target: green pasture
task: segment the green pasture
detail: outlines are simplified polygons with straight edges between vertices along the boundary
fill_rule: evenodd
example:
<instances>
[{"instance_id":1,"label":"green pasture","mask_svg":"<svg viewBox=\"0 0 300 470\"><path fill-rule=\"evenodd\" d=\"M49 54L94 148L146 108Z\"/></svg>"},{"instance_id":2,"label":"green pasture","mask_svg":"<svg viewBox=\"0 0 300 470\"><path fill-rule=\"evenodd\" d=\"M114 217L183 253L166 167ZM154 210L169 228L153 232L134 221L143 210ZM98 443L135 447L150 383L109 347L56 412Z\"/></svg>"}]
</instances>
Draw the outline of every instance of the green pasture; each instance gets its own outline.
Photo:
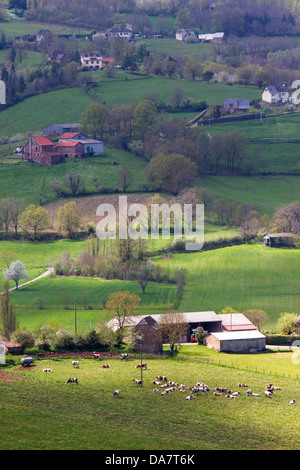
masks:
<instances>
[{"instance_id":1,"label":"green pasture","mask_svg":"<svg viewBox=\"0 0 300 470\"><path fill-rule=\"evenodd\" d=\"M243 245L224 248L205 252L176 254L170 259L155 259L161 266L173 270L181 268L187 270L186 282L178 309L182 312L212 310L218 312L229 305L240 313L248 309L262 309L268 314L269 320L268 328L275 328L280 313L287 312L299 313L300 296L298 287L300 275L300 251L295 249L278 249L266 247L261 243L260 245Z\"/></svg>"},{"instance_id":2,"label":"green pasture","mask_svg":"<svg viewBox=\"0 0 300 470\"><path fill-rule=\"evenodd\" d=\"M299 143L252 143L247 145L247 151L250 157L249 161L252 165L254 171L258 173L275 172L283 172L292 171L299 168L300 160L300 150Z\"/></svg>"},{"instance_id":3,"label":"green pasture","mask_svg":"<svg viewBox=\"0 0 300 470\"><path fill-rule=\"evenodd\" d=\"M2 438L0 444L1 450L67 450L71 449L84 450L182 450L186 451L203 450L299 450L299 438L296 421L299 397L299 384L297 380L246 370L242 367L225 367L199 360L199 356L184 359L160 357L154 358L146 357L147 370L143 371L143 387L134 386L133 379L141 377L135 368L138 357L131 357L126 363L118 358L103 358L100 363L92 358L78 358L81 366L75 370L71 364L71 359L38 359L30 369L22 369L16 366L3 369L11 381L0 380L1 412L0 430ZM160 374L167 376L168 380L192 386L199 380L205 382L211 389L210 393L196 395L193 401L186 400L187 393L180 393L178 389L164 397L160 393L154 394L152 381ZM246 397L245 388L235 400L213 396L214 387L220 386L237 391L239 382L247 383L260 397ZM262 393L268 383L273 383L281 388L270 400ZM256 360L262 364L267 356L277 361L277 353L256 355ZM78 377L78 385L65 383L69 377ZM109 362L111 367L105 370L100 367L101 362ZM291 355L287 353L283 366L291 361ZM116 389L120 390L119 398L111 398ZM43 373L42 368L51 368L53 373ZM297 402L293 406L288 404L293 397ZM231 360L235 362L236 355L230 355Z\"/></svg>"},{"instance_id":4,"label":"green pasture","mask_svg":"<svg viewBox=\"0 0 300 470\"><path fill-rule=\"evenodd\" d=\"M5 22L0 23L0 31L3 31L5 35L9 38L14 36L18 36L30 34L36 34L40 30L45 29L49 29L53 34L57 35L61 34L62 35L83 34L89 34L88 30L82 28L42 22L29 21L19 20L13 20Z\"/></svg>"},{"instance_id":5,"label":"green pasture","mask_svg":"<svg viewBox=\"0 0 300 470\"><path fill-rule=\"evenodd\" d=\"M37 163L24 162L22 158L16 160L14 155L0 165L0 197L14 196L25 199L27 204L31 203L35 204L39 203L41 190L44 179L46 177L43 190L43 203L47 203L55 200L55 194L51 188L51 181L55 180L63 183L65 175L72 170L78 171L84 180L86 193L95 193L96 189L92 179L97 176L102 188L111 188L112 193L115 189L122 190L118 183L118 176L121 166L126 165L130 168L132 179L132 185L127 189L131 191L140 191L145 182L144 173L147 162L134 154L121 150L104 147L104 156L96 156L86 159L80 159L76 161L68 159L63 163L51 166L48 170L45 165L40 165ZM111 162L116 162L120 165L112 165ZM10 158L14 161L14 164L10 164Z\"/></svg>"},{"instance_id":6,"label":"green pasture","mask_svg":"<svg viewBox=\"0 0 300 470\"><path fill-rule=\"evenodd\" d=\"M209 131L212 135L217 134L225 134L235 130L245 133L248 138L254 140L274 139L276 141L295 140L299 140L300 113L295 113L290 115L283 115L266 118L262 120L244 121L227 123L215 124L209 126ZM260 96L260 90L257 90L257 95Z\"/></svg>"},{"instance_id":7,"label":"green pasture","mask_svg":"<svg viewBox=\"0 0 300 470\"><path fill-rule=\"evenodd\" d=\"M148 38L142 39L142 44L146 45L147 49L151 51L155 51L159 53L164 54L171 55L172 57L181 56L186 56L191 58L196 59L202 62L209 61L214 61L215 55L213 48L213 44L205 43L187 43L183 41L179 41L174 38L162 38L156 39Z\"/></svg>"},{"instance_id":8,"label":"green pasture","mask_svg":"<svg viewBox=\"0 0 300 470\"><path fill-rule=\"evenodd\" d=\"M38 65L42 63L47 61L47 55L40 52L27 50L22 50L21 62L16 56L15 66L17 70L30 65ZM7 50L0 50L0 65L5 64L7 61L7 55L9 51Z\"/></svg>"},{"instance_id":9,"label":"green pasture","mask_svg":"<svg viewBox=\"0 0 300 470\"><path fill-rule=\"evenodd\" d=\"M65 239L63 240L47 241L43 242L17 241L0 241L0 253L8 251L13 253L14 261L18 260L22 261L29 276L29 280L33 279L44 273L63 252L68 251L73 258L76 258L86 247L86 242L83 240L73 240ZM2 259L0 262L0 277L1 287L4 280L3 272L7 267ZM16 285L11 281L10 287ZM26 282L26 280L22 280L22 282Z\"/></svg>"},{"instance_id":10,"label":"green pasture","mask_svg":"<svg viewBox=\"0 0 300 470\"><path fill-rule=\"evenodd\" d=\"M168 284L149 283L143 296L139 284L134 281L123 281L115 280L109 281L96 278L68 277L53 277L39 280L35 282L11 292L10 297L15 306L20 326L25 327L32 330L51 318L55 318L63 324L69 330L74 330L74 306L76 297L78 331L90 329L90 320L93 327L98 320L108 321L108 313L102 306L107 301L111 293L121 291L127 291L137 294L141 299L138 313L145 314L163 313L167 310L173 308L176 298L176 284ZM84 296L88 305L87 310L84 310ZM38 305L40 299L44 307L39 310Z\"/></svg>"},{"instance_id":11,"label":"green pasture","mask_svg":"<svg viewBox=\"0 0 300 470\"><path fill-rule=\"evenodd\" d=\"M212 192L214 196L244 203L252 204L256 209L271 216L280 207L296 201L300 201L300 192L299 177L295 176L290 176L280 175L278 176L259 177L229 176L212 176L204 177L199 180L199 185L206 188Z\"/></svg>"},{"instance_id":12,"label":"green pasture","mask_svg":"<svg viewBox=\"0 0 300 470\"><path fill-rule=\"evenodd\" d=\"M135 103L138 104L144 97L149 92L155 91L159 96L160 100L169 105L170 97L174 88L179 87L183 89L185 93L185 99L189 98L194 101L206 101L207 104L222 105L225 99L230 97L254 99L260 97L260 90L255 88L248 87L244 87L236 85L230 86L226 84L201 82L173 79L156 76L150 76L137 80L118 81L104 82L101 83L95 88L99 96L105 100L109 105L118 105Z\"/></svg>"},{"instance_id":13,"label":"green pasture","mask_svg":"<svg viewBox=\"0 0 300 470\"><path fill-rule=\"evenodd\" d=\"M28 98L23 101L0 112L0 123L1 135L10 136L17 134L24 134L29 131L34 132L40 132L43 127L52 124L79 122L81 115L93 100L79 88L66 88Z\"/></svg>"},{"instance_id":14,"label":"green pasture","mask_svg":"<svg viewBox=\"0 0 300 470\"><path fill-rule=\"evenodd\" d=\"M269 315L268 329L275 329L280 313L287 312L299 313L299 296L297 284L300 276L300 251L295 249L274 249L259 245L243 245L202 252L175 253L173 258L163 259L157 256L152 258L156 263L172 272L177 269L186 269L186 280L178 310L182 312L213 310L217 312L229 305L238 311L242 312L248 309L262 309ZM141 298L141 313L162 313L175 307L176 285L151 283L147 286L146 295L142 295L139 283L126 281L105 281L95 278L63 277L40 279L11 293L11 298L15 306L21 325L32 328L44 320L58 316L64 326L73 328L73 308L75 296L81 313L79 323L80 328L87 328L91 319L93 323L104 314L102 310L103 302L114 290L127 290L137 293ZM85 242L61 240L54 242L41 243L19 242L1 242L0 249L13 251L24 264L31 279L43 273L49 265L49 260L57 258L62 252L68 250L75 259L85 247ZM68 310L64 309L62 294L69 294ZM91 310L83 311L83 299L86 294ZM221 232L212 232L211 237L220 236ZM43 309L38 309L41 298ZM2 262L1 273L6 268Z\"/></svg>"},{"instance_id":15,"label":"green pasture","mask_svg":"<svg viewBox=\"0 0 300 470\"><path fill-rule=\"evenodd\" d=\"M128 79L127 73L124 81L124 76L120 74L120 80L115 79L99 83L95 88L98 95L109 105L138 104L148 92L154 91L158 93L161 100L168 104L174 87L180 87L184 89L186 97L196 101L205 101L209 104L222 104L224 100L233 95L238 98L257 98L261 92L257 89L235 86L230 86L223 84L211 84L204 82L195 82L183 80L174 80L162 77L137 77L133 75L133 79ZM42 127L55 123L79 122L81 115L94 100L80 88L66 88L34 96L1 111L0 116L0 123L1 135L9 136L21 133L25 133L29 130L33 132L40 131Z\"/></svg>"}]
</instances>

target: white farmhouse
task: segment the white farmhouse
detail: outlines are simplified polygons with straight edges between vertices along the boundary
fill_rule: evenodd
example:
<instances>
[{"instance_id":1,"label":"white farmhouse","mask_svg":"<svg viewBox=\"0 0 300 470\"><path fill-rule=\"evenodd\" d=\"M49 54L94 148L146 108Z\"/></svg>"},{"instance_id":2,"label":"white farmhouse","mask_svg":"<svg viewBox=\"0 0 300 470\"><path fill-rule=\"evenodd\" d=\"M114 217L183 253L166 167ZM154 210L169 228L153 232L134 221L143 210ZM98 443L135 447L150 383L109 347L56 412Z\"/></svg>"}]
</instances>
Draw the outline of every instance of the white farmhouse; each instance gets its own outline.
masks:
<instances>
[{"instance_id":1,"label":"white farmhouse","mask_svg":"<svg viewBox=\"0 0 300 470\"><path fill-rule=\"evenodd\" d=\"M192 30L188 29L178 29L176 32L176 36L175 34L176 40L182 41L185 41L190 38L196 38L196 34Z\"/></svg>"},{"instance_id":2,"label":"white farmhouse","mask_svg":"<svg viewBox=\"0 0 300 470\"><path fill-rule=\"evenodd\" d=\"M285 85L281 85L283 86L267 86L264 90L262 96L262 101L268 104L273 104L284 103L289 101L289 93Z\"/></svg>"}]
</instances>

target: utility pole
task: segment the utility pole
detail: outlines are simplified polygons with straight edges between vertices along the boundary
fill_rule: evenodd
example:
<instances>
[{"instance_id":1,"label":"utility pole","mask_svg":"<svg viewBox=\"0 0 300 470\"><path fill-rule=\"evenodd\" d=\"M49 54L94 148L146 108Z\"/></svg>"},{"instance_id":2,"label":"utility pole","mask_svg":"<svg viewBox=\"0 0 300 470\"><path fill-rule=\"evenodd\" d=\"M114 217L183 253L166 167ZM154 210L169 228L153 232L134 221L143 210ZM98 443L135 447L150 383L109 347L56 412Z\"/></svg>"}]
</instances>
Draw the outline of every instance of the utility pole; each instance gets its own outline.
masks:
<instances>
[{"instance_id":1,"label":"utility pole","mask_svg":"<svg viewBox=\"0 0 300 470\"><path fill-rule=\"evenodd\" d=\"M76 308L76 298L75 296L74 303L74 311L75 319L74 317L75 321L75 335L77 335L77 323Z\"/></svg>"}]
</instances>

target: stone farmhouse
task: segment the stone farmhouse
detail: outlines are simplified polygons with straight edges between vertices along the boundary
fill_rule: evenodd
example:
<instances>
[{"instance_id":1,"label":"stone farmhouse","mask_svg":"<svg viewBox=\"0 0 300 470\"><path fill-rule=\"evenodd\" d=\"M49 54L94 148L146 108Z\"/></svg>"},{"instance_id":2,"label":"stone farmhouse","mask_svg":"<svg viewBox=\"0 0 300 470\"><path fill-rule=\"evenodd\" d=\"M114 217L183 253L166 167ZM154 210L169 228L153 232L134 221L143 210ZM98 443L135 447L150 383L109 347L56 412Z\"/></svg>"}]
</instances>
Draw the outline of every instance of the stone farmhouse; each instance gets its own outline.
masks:
<instances>
[{"instance_id":1,"label":"stone farmhouse","mask_svg":"<svg viewBox=\"0 0 300 470\"><path fill-rule=\"evenodd\" d=\"M61 162L65 160L65 158L83 158L95 155L104 155L103 144L101 141L90 139L78 132L74 133L66 133L59 137L59 141L56 145L46 137L36 137L32 136L26 143L24 147L24 161L33 162L50 166Z\"/></svg>"}]
</instances>

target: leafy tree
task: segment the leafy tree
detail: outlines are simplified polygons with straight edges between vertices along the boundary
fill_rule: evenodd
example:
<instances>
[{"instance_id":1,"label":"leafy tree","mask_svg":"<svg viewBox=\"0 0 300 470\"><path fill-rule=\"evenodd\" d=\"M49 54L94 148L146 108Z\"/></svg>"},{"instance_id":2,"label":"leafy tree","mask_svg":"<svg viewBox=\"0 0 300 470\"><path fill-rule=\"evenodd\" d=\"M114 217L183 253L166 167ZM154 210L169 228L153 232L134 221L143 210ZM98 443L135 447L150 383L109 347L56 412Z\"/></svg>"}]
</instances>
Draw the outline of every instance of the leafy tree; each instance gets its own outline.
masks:
<instances>
[{"instance_id":1,"label":"leafy tree","mask_svg":"<svg viewBox=\"0 0 300 470\"><path fill-rule=\"evenodd\" d=\"M34 239L36 239L39 231L45 229L49 226L49 222L48 215L46 209L40 206L30 205L25 211L21 213L19 220L20 224L26 232L32 230L34 233Z\"/></svg>"},{"instance_id":2,"label":"leafy tree","mask_svg":"<svg viewBox=\"0 0 300 470\"><path fill-rule=\"evenodd\" d=\"M106 123L108 111L106 105L99 103L92 103L81 116L79 130L94 139L98 138L102 139L105 125Z\"/></svg>"},{"instance_id":3,"label":"leafy tree","mask_svg":"<svg viewBox=\"0 0 300 470\"><path fill-rule=\"evenodd\" d=\"M4 291L0 298L0 318L2 326L2 334L10 341L11 334L17 329L18 325L14 308L10 300L9 295L9 283L4 281Z\"/></svg>"},{"instance_id":4,"label":"leafy tree","mask_svg":"<svg viewBox=\"0 0 300 470\"><path fill-rule=\"evenodd\" d=\"M144 136L148 128L152 125L155 120L157 116L157 109L153 102L149 100L142 100L136 107L133 114L133 121L132 119L133 130L135 134L137 139L143 139Z\"/></svg>"},{"instance_id":5,"label":"leafy tree","mask_svg":"<svg viewBox=\"0 0 300 470\"><path fill-rule=\"evenodd\" d=\"M227 307L218 312L218 314L226 314L235 313L239 313L238 311L234 309L230 306L227 306Z\"/></svg>"},{"instance_id":6,"label":"leafy tree","mask_svg":"<svg viewBox=\"0 0 300 470\"><path fill-rule=\"evenodd\" d=\"M10 265L4 272L4 276L6 280L7 281L14 280L16 284L16 289L18 289L19 280L24 279L28 279L29 277L22 262L18 260L19 261L13 261Z\"/></svg>"},{"instance_id":7,"label":"leafy tree","mask_svg":"<svg viewBox=\"0 0 300 470\"><path fill-rule=\"evenodd\" d=\"M182 155L174 153L166 155L158 152L151 160L145 171L146 177L149 182L153 183L162 190L164 190L172 194L177 194L184 188L190 186L196 175L197 171L196 165L188 158Z\"/></svg>"},{"instance_id":8,"label":"leafy tree","mask_svg":"<svg viewBox=\"0 0 300 470\"><path fill-rule=\"evenodd\" d=\"M296 328L296 325L294 320L297 316L296 313L289 313L285 312L280 314L280 317L277 323L279 329L282 334L289 335L295 332Z\"/></svg>"},{"instance_id":9,"label":"leafy tree","mask_svg":"<svg viewBox=\"0 0 300 470\"><path fill-rule=\"evenodd\" d=\"M107 310L115 317L119 331L119 336L121 342L124 334L124 324L128 321L128 317L135 315L140 301L140 297L133 293L126 291L119 291L111 294L106 305Z\"/></svg>"},{"instance_id":10,"label":"leafy tree","mask_svg":"<svg viewBox=\"0 0 300 470\"><path fill-rule=\"evenodd\" d=\"M79 209L75 202L71 202L65 204L58 209L57 218L57 228L59 232L67 233L69 238L73 237L75 232L78 231L81 225L81 217Z\"/></svg>"}]
</instances>

